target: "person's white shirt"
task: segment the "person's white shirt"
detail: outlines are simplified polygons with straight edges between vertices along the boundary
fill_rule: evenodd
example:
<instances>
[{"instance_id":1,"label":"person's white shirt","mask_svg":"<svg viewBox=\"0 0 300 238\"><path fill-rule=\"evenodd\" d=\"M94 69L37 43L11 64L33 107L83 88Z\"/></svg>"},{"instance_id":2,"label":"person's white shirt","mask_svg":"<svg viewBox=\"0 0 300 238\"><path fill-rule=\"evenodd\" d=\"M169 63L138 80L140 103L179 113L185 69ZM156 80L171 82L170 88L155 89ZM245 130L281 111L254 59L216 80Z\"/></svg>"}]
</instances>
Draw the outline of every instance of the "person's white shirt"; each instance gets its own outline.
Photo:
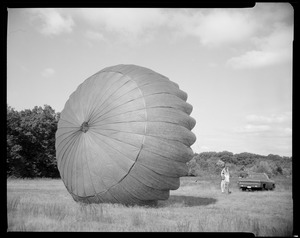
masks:
<instances>
[{"instance_id":1,"label":"person's white shirt","mask_svg":"<svg viewBox=\"0 0 300 238\"><path fill-rule=\"evenodd\" d=\"M229 176L230 178L229 172L225 172L224 177L225 175L225 182L229 182Z\"/></svg>"},{"instance_id":2,"label":"person's white shirt","mask_svg":"<svg viewBox=\"0 0 300 238\"><path fill-rule=\"evenodd\" d=\"M226 167L225 169L224 167L221 173L221 176L222 174L225 178L225 180L224 178L225 182L229 182L229 177L230 177L228 168L226 171Z\"/></svg>"}]
</instances>

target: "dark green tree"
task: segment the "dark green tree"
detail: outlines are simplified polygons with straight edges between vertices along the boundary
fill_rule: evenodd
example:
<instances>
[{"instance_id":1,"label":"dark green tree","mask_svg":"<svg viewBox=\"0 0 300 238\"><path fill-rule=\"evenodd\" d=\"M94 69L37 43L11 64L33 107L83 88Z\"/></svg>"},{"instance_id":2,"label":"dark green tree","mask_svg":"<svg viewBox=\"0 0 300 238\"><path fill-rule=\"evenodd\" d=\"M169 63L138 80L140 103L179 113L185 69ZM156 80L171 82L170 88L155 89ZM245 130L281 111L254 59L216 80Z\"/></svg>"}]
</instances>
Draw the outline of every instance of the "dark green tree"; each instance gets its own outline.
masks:
<instances>
[{"instance_id":1,"label":"dark green tree","mask_svg":"<svg viewBox=\"0 0 300 238\"><path fill-rule=\"evenodd\" d=\"M55 153L55 133L57 129L57 124L59 117L59 113L56 113L49 105L44 105L44 108L35 106L32 110L27 109L19 112L8 106L7 109L7 176L28 177L58 177L59 175L56 162Z\"/></svg>"}]
</instances>

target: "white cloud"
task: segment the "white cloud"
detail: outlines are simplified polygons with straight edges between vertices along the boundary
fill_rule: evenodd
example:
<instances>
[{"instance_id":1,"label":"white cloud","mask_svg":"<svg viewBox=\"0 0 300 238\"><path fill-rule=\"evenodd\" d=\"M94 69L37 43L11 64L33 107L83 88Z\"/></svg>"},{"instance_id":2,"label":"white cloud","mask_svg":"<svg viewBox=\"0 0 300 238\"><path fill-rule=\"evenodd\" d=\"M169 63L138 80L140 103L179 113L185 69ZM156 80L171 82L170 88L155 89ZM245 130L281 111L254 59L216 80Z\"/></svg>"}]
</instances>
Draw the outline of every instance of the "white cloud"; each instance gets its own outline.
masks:
<instances>
[{"instance_id":1,"label":"white cloud","mask_svg":"<svg viewBox=\"0 0 300 238\"><path fill-rule=\"evenodd\" d=\"M206 15L201 15L196 23L192 29L190 29L189 33L198 37L203 45L217 46L230 43L230 44L239 42L249 37L252 33L255 27L248 17L248 14L243 14L243 11L238 12L230 10L217 9L210 12Z\"/></svg>"},{"instance_id":2,"label":"white cloud","mask_svg":"<svg viewBox=\"0 0 300 238\"><path fill-rule=\"evenodd\" d=\"M100 37L100 35L95 35L96 32L102 34L98 32L105 30L107 34L108 33L117 35L119 40L120 39L124 41L136 43L147 40L150 38L153 38L153 34L155 33L154 29L162 25L165 21L165 17L159 9L153 8L85 8L77 10L75 14L80 18L87 22L93 30L89 32L90 36L88 37Z\"/></svg>"},{"instance_id":3,"label":"white cloud","mask_svg":"<svg viewBox=\"0 0 300 238\"><path fill-rule=\"evenodd\" d=\"M257 124L264 123L278 123L291 122L291 116L292 116L291 112L285 112L287 113L278 114L274 114L269 116L265 116L261 115L251 114L246 116L246 120L251 123L259 123Z\"/></svg>"},{"instance_id":4,"label":"white cloud","mask_svg":"<svg viewBox=\"0 0 300 238\"><path fill-rule=\"evenodd\" d=\"M293 28L289 26L281 25L277 24L272 33L264 37L252 37L251 40L255 46L255 49L246 52L242 55L230 58L227 62L227 66L231 67L235 69L253 68L257 68L275 64L282 63L287 61L292 60L292 52L293 32Z\"/></svg>"},{"instance_id":5,"label":"white cloud","mask_svg":"<svg viewBox=\"0 0 300 238\"><path fill-rule=\"evenodd\" d=\"M288 127L289 128L284 128L284 134L287 136L292 136L292 129Z\"/></svg>"},{"instance_id":6,"label":"white cloud","mask_svg":"<svg viewBox=\"0 0 300 238\"><path fill-rule=\"evenodd\" d=\"M42 34L47 35L57 35L63 33L67 33L71 32L74 25L74 21L70 15L63 15L64 11L60 9L46 8L41 9L39 8L35 8L33 9L29 9L28 11L31 15L31 20L37 22L39 26L38 25L38 29Z\"/></svg>"},{"instance_id":7,"label":"white cloud","mask_svg":"<svg viewBox=\"0 0 300 238\"><path fill-rule=\"evenodd\" d=\"M270 131L271 127L268 125L259 125L247 124L247 125L241 128L237 128L236 131L236 132L241 133L259 133L263 132Z\"/></svg>"},{"instance_id":8,"label":"white cloud","mask_svg":"<svg viewBox=\"0 0 300 238\"><path fill-rule=\"evenodd\" d=\"M210 149L210 147L203 145L204 146L200 146L200 151L209 151Z\"/></svg>"},{"instance_id":9,"label":"white cloud","mask_svg":"<svg viewBox=\"0 0 300 238\"><path fill-rule=\"evenodd\" d=\"M279 36L278 31L274 31L274 26L286 21L286 19L291 19L292 10L284 4L266 4L257 4L254 8L244 9L176 9L166 8L162 9L156 8L91 8L69 9L30 9L31 15L36 19L40 20L40 31L46 35L55 35L66 32L71 32L75 25L74 21L80 21L86 24L86 36L90 39L100 39L102 34L102 36L133 43L146 42L153 39L163 32L167 34L172 40L175 38L192 36L198 38L200 43L205 46L221 47L224 46L234 46L245 43L255 45L253 49L231 59L229 64L233 67L240 68L247 67L253 63L254 67L260 65L266 65L274 59L278 59L289 56L286 51L286 32ZM272 42L283 42L282 52L274 51L276 47ZM260 63L254 64L257 59L261 59ZM238 65L239 60L243 62ZM273 30L275 35L271 35Z\"/></svg>"},{"instance_id":10,"label":"white cloud","mask_svg":"<svg viewBox=\"0 0 300 238\"><path fill-rule=\"evenodd\" d=\"M22 71L27 73L28 72L30 71L29 68L24 65L20 65L20 67Z\"/></svg>"},{"instance_id":11,"label":"white cloud","mask_svg":"<svg viewBox=\"0 0 300 238\"><path fill-rule=\"evenodd\" d=\"M283 26L288 26L293 25L293 8L287 3L258 3L254 8L234 9L184 9L164 11L167 16L165 24L173 28L179 35L186 36L194 36L198 38L202 45L215 47L230 46L235 46L239 44L247 44L248 46L257 43L253 51L257 50L259 54L262 49L267 51L269 46L272 54L277 42L283 48L287 47L286 42L290 42L291 36L291 29L287 27L285 30ZM267 54L263 56L266 58L271 57ZM250 53L254 56L258 53ZM265 44L261 42L266 40ZM247 59L252 56L246 56ZM279 27L281 31L277 31Z\"/></svg>"},{"instance_id":12,"label":"white cloud","mask_svg":"<svg viewBox=\"0 0 300 238\"><path fill-rule=\"evenodd\" d=\"M88 30L85 35L88 39L97 41L101 41L105 40L105 39L104 35L98 32Z\"/></svg>"},{"instance_id":13,"label":"white cloud","mask_svg":"<svg viewBox=\"0 0 300 238\"><path fill-rule=\"evenodd\" d=\"M160 25L164 21L164 17L159 9L151 8L150 9L144 8L84 8L80 9L81 15L84 18L92 24L96 26L103 25L109 30L119 31L124 32L130 32L135 34L139 33L142 29L149 28Z\"/></svg>"},{"instance_id":14,"label":"white cloud","mask_svg":"<svg viewBox=\"0 0 300 238\"><path fill-rule=\"evenodd\" d=\"M41 76L48 78L55 74L55 70L52 68L47 68L43 70L41 74L43 75Z\"/></svg>"},{"instance_id":15,"label":"white cloud","mask_svg":"<svg viewBox=\"0 0 300 238\"><path fill-rule=\"evenodd\" d=\"M292 112L284 112L284 113L268 115L269 116L262 115L250 114L245 117L246 121L246 125L235 129L235 132L247 135L257 136L257 138L262 137L278 138L287 137L291 137L292 133L291 125L292 123Z\"/></svg>"},{"instance_id":16,"label":"white cloud","mask_svg":"<svg viewBox=\"0 0 300 238\"><path fill-rule=\"evenodd\" d=\"M161 30L167 31L172 37L177 36L193 36L198 38L203 45L213 46L217 46L229 43L235 43L246 39L252 34L255 29L255 25L251 19L249 14L250 10L236 9L215 9L211 10L205 9L169 9L147 8L85 8L78 9L72 13L86 22L96 32L105 30L106 32L115 33L124 38L130 40L136 40L143 41L148 38L153 39L155 35Z\"/></svg>"},{"instance_id":17,"label":"white cloud","mask_svg":"<svg viewBox=\"0 0 300 238\"><path fill-rule=\"evenodd\" d=\"M214 62L211 62L206 65L210 68L214 68L218 67L218 63Z\"/></svg>"},{"instance_id":18,"label":"white cloud","mask_svg":"<svg viewBox=\"0 0 300 238\"><path fill-rule=\"evenodd\" d=\"M279 63L283 61L287 58L288 54L288 52L284 51L277 51L272 52L264 51L259 51L253 50L255 51L250 51L240 56L231 58L227 62L227 66L229 66L235 69L254 68L258 68L274 64Z\"/></svg>"}]
</instances>

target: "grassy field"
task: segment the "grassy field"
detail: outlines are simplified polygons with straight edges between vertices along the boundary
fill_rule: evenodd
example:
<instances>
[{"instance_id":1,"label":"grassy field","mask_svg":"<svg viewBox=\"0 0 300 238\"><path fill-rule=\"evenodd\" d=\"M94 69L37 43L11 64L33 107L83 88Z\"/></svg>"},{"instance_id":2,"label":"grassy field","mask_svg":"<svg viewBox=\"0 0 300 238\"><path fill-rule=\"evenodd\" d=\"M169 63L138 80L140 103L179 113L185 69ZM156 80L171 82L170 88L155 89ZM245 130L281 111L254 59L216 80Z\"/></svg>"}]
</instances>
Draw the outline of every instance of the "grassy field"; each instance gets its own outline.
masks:
<instances>
[{"instance_id":1,"label":"grassy field","mask_svg":"<svg viewBox=\"0 0 300 238\"><path fill-rule=\"evenodd\" d=\"M62 181L57 179L7 179L7 209L8 231L117 231L177 232L250 232L257 236L293 236L293 216L292 185L291 178L285 179L274 178L277 185L275 191L240 192L236 185L236 181L232 181L232 194L221 194L219 180L215 178L182 177L180 189L171 192L168 200L158 202L156 207L135 206L128 207L118 204L93 204L87 205L76 203L68 193Z\"/></svg>"}]
</instances>

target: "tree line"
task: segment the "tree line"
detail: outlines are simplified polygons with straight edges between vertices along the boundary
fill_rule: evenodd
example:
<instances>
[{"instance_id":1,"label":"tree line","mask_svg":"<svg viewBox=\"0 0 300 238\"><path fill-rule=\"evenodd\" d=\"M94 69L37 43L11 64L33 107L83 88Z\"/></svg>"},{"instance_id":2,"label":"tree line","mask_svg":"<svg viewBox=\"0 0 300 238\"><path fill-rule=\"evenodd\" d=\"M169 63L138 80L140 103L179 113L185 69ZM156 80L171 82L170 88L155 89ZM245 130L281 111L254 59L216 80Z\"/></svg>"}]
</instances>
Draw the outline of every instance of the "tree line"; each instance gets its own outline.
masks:
<instances>
[{"instance_id":1,"label":"tree line","mask_svg":"<svg viewBox=\"0 0 300 238\"><path fill-rule=\"evenodd\" d=\"M8 177L34 178L35 177L49 177L56 178L60 176L57 166L55 147L55 135L60 114L53 109L48 105L44 105L44 107L36 106L32 109L18 111L7 105L7 156L6 160L7 172ZM278 155L270 154L266 156L244 152L245 153L233 154L232 152L224 151L222 152L203 152L199 154L195 153L193 159L187 163L189 170L189 175L194 176L201 176L207 173L212 174L218 174L220 169L219 163L227 163L235 173L242 173L246 171L267 172L270 176L277 175L292 175L292 157L282 157Z\"/></svg>"},{"instance_id":2,"label":"tree line","mask_svg":"<svg viewBox=\"0 0 300 238\"><path fill-rule=\"evenodd\" d=\"M251 153L246 152L234 154L232 152L225 151L221 152L203 152L199 154L195 153L193 159L186 164L188 164L189 172L188 172L190 176L198 176L215 175L219 175L220 172L224 164L228 165L230 169L232 174L236 176L242 177L252 172L257 172L266 173L270 177L279 175L288 176L292 175L292 157L281 156L272 154L267 155L267 156Z\"/></svg>"},{"instance_id":3,"label":"tree line","mask_svg":"<svg viewBox=\"0 0 300 238\"><path fill-rule=\"evenodd\" d=\"M29 109L18 111L7 105L7 156L6 160L7 172L7 176L32 178L35 177L59 177L59 173L57 168L57 164L55 154L55 135L57 128L57 124L61 113L55 113L55 110L48 105L44 105L44 108L36 106L31 110Z\"/></svg>"}]
</instances>

